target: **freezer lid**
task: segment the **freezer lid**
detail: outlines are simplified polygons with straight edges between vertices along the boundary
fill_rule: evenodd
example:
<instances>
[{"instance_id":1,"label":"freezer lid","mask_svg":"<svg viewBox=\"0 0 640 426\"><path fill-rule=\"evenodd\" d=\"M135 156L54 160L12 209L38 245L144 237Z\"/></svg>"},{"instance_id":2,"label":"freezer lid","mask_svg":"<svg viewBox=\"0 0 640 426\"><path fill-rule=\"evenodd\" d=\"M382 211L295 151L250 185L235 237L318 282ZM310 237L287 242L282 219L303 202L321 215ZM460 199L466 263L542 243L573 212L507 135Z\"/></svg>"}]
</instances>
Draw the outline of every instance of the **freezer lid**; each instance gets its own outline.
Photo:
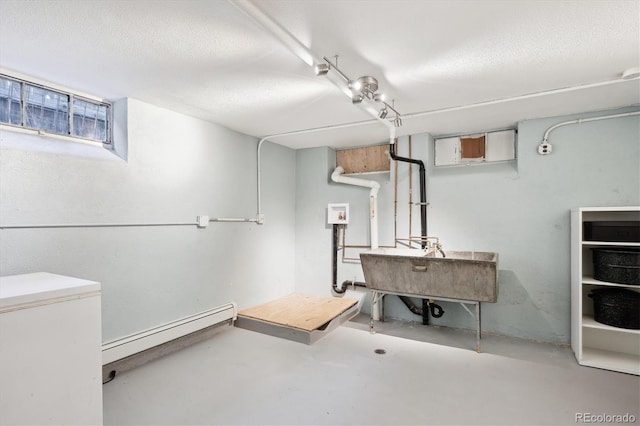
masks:
<instances>
[{"instance_id":1,"label":"freezer lid","mask_svg":"<svg viewBox=\"0 0 640 426\"><path fill-rule=\"evenodd\" d=\"M27 304L45 304L49 302L54 302L58 299L95 293L100 291L100 283L93 281L44 272L0 277L0 310L5 310Z\"/></svg>"}]
</instances>

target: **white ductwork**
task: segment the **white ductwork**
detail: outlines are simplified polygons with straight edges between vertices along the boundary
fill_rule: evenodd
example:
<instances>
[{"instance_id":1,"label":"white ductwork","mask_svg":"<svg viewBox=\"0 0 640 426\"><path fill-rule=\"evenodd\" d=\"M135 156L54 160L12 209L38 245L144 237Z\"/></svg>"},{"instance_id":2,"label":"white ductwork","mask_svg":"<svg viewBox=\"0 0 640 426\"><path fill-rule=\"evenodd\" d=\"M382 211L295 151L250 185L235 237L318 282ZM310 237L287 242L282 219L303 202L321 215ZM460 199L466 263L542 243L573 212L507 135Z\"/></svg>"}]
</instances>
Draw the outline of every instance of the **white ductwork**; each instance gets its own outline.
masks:
<instances>
[{"instance_id":1,"label":"white ductwork","mask_svg":"<svg viewBox=\"0 0 640 426\"><path fill-rule=\"evenodd\" d=\"M371 249L378 249L378 242L377 197L380 187L379 183L375 181L349 177L343 175L344 169L339 165L334 171L331 176L332 181L345 184L371 188L370 189L370 206L369 210L370 216L370 241Z\"/></svg>"}]
</instances>

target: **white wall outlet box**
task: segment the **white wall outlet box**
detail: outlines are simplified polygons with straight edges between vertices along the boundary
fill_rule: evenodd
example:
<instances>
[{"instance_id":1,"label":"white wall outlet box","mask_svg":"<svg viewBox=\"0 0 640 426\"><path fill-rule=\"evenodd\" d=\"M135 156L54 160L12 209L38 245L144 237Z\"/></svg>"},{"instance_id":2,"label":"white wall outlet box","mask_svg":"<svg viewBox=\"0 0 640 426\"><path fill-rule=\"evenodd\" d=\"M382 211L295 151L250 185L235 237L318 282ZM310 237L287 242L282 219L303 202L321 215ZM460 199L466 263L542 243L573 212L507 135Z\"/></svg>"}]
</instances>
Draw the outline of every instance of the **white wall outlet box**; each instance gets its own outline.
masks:
<instances>
[{"instance_id":1,"label":"white wall outlet box","mask_svg":"<svg viewBox=\"0 0 640 426\"><path fill-rule=\"evenodd\" d=\"M200 228L205 228L208 226L209 222L209 216L204 215L202 216L197 216L197 226Z\"/></svg>"},{"instance_id":2,"label":"white wall outlet box","mask_svg":"<svg viewBox=\"0 0 640 426\"><path fill-rule=\"evenodd\" d=\"M328 204L327 213L327 220L328 224L348 224L349 216L349 203L332 203Z\"/></svg>"},{"instance_id":3,"label":"white wall outlet box","mask_svg":"<svg viewBox=\"0 0 640 426\"><path fill-rule=\"evenodd\" d=\"M552 145L548 143L544 143L544 142L538 146L538 153L541 155L547 155L551 153L552 151Z\"/></svg>"}]
</instances>

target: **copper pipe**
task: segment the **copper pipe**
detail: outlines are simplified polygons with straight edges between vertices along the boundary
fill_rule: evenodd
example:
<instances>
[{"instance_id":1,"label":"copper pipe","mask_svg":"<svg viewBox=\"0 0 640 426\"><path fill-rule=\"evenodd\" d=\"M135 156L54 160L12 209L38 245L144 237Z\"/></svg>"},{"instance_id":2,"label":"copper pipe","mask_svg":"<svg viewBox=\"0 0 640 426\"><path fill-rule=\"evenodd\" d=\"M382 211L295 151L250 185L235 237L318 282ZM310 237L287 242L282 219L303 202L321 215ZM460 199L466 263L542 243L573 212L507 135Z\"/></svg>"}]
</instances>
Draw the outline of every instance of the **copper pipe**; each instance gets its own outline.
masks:
<instances>
[{"instance_id":1,"label":"copper pipe","mask_svg":"<svg viewBox=\"0 0 640 426\"><path fill-rule=\"evenodd\" d=\"M394 164L394 244L393 248L397 247L397 214L398 210L397 206L398 202L398 165L396 161Z\"/></svg>"},{"instance_id":2,"label":"copper pipe","mask_svg":"<svg viewBox=\"0 0 640 426\"><path fill-rule=\"evenodd\" d=\"M359 248L363 249L372 247L369 245L359 245L349 244L351 245L346 244L346 226L342 225L340 227L342 231L342 244L338 247L342 249L342 260L343 262L347 260L350 261L355 261L360 262L360 258L348 257L345 254L347 248ZM378 248L396 248L396 246L383 245L379 245Z\"/></svg>"},{"instance_id":3,"label":"copper pipe","mask_svg":"<svg viewBox=\"0 0 640 426\"><path fill-rule=\"evenodd\" d=\"M408 176L409 184L409 226L408 235L411 236L412 234L412 211L413 207L412 194L413 193L412 186L412 164L408 162L409 172ZM408 152L409 150L408 158L412 158L412 140L410 134L408 137Z\"/></svg>"}]
</instances>

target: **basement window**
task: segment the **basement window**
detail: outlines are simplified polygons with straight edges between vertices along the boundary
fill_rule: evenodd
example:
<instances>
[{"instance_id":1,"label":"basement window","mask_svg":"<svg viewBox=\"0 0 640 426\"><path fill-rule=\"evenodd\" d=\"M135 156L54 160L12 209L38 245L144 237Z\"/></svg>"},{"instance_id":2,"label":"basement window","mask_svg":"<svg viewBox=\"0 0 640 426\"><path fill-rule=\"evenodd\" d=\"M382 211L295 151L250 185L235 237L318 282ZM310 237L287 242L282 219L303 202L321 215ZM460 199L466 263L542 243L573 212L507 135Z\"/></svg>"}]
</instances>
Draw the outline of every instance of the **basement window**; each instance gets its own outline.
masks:
<instances>
[{"instance_id":1,"label":"basement window","mask_svg":"<svg viewBox=\"0 0 640 426\"><path fill-rule=\"evenodd\" d=\"M67 92L20 79L15 78L0 74L0 124L51 134L68 136L105 144L111 144L111 107L109 103L86 98L73 93Z\"/></svg>"},{"instance_id":2,"label":"basement window","mask_svg":"<svg viewBox=\"0 0 640 426\"><path fill-rule=\"evenodd\" d=\"M451 137L438 138L434 139L435 166L445 166L479 164L484 163L507 161L515 159L515 129L508 130L489 132Z\"/></svg>"}]
</instances>

